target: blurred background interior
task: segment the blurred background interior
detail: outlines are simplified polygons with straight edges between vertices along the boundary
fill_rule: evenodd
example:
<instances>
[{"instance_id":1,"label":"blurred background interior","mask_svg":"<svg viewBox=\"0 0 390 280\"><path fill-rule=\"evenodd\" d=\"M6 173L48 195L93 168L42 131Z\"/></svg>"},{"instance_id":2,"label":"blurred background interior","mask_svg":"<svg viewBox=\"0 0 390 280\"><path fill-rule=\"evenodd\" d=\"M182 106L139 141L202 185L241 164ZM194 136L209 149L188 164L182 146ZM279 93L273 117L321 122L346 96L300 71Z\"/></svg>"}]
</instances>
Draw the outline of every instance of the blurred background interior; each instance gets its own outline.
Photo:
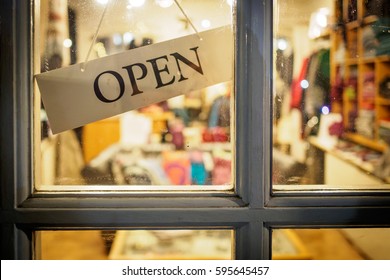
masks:
<instances>
[{"instance_id":1,"label":"blurred background interior","mask_svg":"<svg viewBox=\"0 0 390 280\"><path fill-rule=\"evenodd\" d=\"M273 160L272 179L274 192L308 189L358 189L381 190L389 188L390 169L388 152L390 121L390 2L385 0L276 0L274 7L274 57L273 120ZM71 186L135 187L145 190L154 185L168 191L175 186L193 186L200 190L230 190L234 188L232 174L234 159L234 81L182 95L169 100L55 135L51 133L49 122L42 103L40 120L41 130L41 190L67 189ZM195 33L191 22L201 31L227 25L234 26L234 2L225 0L178 1L189 16L190 22L172 0L41 0L39 41L42 72L77 63L83 62L92 43L90 60ZM234 259L234 233L230 230L184 230L164 230L51 231L36 232L36 243L41 248L38 259ZM390 259L390 231L386 229L282 229L273 231L272 250L274 259ZM105 6L109 4L96 41L92 41Z\"/></svg>"}]
</instances>

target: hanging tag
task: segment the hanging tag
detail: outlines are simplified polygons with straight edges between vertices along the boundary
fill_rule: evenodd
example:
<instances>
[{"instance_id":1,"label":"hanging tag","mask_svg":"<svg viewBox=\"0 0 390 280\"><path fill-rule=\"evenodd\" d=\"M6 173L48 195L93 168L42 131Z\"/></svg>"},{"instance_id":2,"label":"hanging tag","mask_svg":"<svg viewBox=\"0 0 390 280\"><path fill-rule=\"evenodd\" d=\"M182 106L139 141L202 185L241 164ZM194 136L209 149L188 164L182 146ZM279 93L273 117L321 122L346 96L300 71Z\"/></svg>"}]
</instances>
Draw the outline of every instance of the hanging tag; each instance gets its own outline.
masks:
<instances>
[{"instance_id":1,"label":"hanging tag","mask_svg":"<svg viewBox=\"0 0 390 280\"><path fill-rule=\"evenodd\" d=\"M54 134L135 109L166 100L173 97L216 84L232 80L233 66L233 42L231 26L215 29L131 50L121 53L89 61L85 66L82 72L79 64L35 75L38 84L51 128Z\"/></svg>"}]
</instances>

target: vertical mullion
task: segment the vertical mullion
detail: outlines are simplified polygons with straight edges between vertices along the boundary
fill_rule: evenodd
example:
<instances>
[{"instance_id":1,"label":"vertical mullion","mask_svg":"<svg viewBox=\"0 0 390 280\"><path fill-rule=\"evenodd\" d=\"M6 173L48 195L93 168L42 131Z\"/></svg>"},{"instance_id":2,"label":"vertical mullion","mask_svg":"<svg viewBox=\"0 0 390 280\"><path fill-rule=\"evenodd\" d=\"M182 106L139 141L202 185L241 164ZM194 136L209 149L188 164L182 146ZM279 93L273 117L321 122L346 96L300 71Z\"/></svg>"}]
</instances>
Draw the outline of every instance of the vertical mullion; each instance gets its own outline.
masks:
<instances>
[{"instance_id":1,"label":"vertical mullion","mask_svg":"<svg viewBox=\"0 0 390 280\"><path fill-rule=\"evenodd\" d=\"M5 223L1 225L1 259L3 260L7 259L12 260L27 260L32 258L31 231L30 233L26 233L19 229L13 224L5 224Z\"/></svg>"},{"instance_id":2,"label":"vertical mullion","mask_svg":"<svg viewBox=\"0 0 390 280\"><path fill-rule=\"evenodd\" d=\"M271 107L272 49L272 1L245 0L237 2L237 32L236 83L236 134L237 156L236 163L237 192L248 205L249 209L264 208L265 202L270 197L271 179L271 151L272 147L271 128L271 121L272 113ZM271 235L269 230L264 226L265 222L261 217L256 217L246 225L236 229L236 259L269 259L271 255ZM267 219L267 214L262 218Z\"/></svg>"},{"instance_id":3,"label":"vertical mullion","mask_svg":"<svg viewBox=\"0 0 390 280\"><path fill-rule=\"evenodd\" d=\"M16 259L23 260L31 260L33 256L32 235L34 234L30 231L22 231L22 230L15 227L14 232L15 237L16 241Z\"/></svg>"},{"instance_id":4,"label":"vertical mullion","mask_svg":"<svg viewBox=\"0 0 390 280\"><path fill-rule=\"evenodd\" d=\"M263 223L262 232L261 239L262 237L262 259L271 259L272 253L272 230L270 227L266 227L265 224L266 223Z\"/></svg>"},{"instance_id":5,"label":"vertical mullion","mask_svg":"<svg viewBox=\"0 0 390 280\"><path fill-rule=\"evenodd\" d=\"M250 195L250 208L263 208L270 195L271 175L271 165L272 135L271 131L272 117L272 111L271 107L272 93L271 83L272 73L272 44L273 40L272 27L272 1L268 0L258 1L252 0L249 9L250 15L250 37L247 51L249 55L248 73L249 95L249 103L251 110L250 118L248 121L248 127L250 138L250 152L247 159L250 163L249 186L251 190Z\"/></svg>"},{"instance_id":6,"label":"vertical mullion","mask_svg":"<svg viewBox=\"0 0 390 280\"><path fill-rule=\"evenodd\" d=\"M256 222L251 222L241 227L236 229L235 234L235 244L236 242L235 256L237 260L255 260L268 259L270 255L269 248L268 246L263 246L270 243L269 234L263 234L267 232L263 229L263 223L258 221L254 221Z\"/></svg>"},{"instance_id":7,"label":"vertical mullion","mask_svg":"<svg viewBox=\"0 0 390 280\"><path fill-rule=\"evenodd\" d=\"M236 149L235 172L237 194L242 198L244 202L248 203L250 199L249 178L249 164L247 158L250 153L248 142L250 140L248 120L249 122L248 97L249 88L248 77L249 65L248 48L248 30L250 30L250 16L248 12L250 8L249 1L237 1L236 10L237 29L236 30L236 44L235 73L235 114L236 112L235 132L236 142L235 140Z\"/></svg>"},{"instance_id":8,"label":"vertical mullion","mask_svg":"<svg viewBox=\"0 0 390 280\"><path fill-rule=\"evenodd\" d=\"M264 208L265 199L269 199L271 176L271 151L272 147L271 122L272 112L271 107L272 49L272 1L263 1L249 0L237 2L237 19L236 93L236 145L237 149L236 162L236 180L237 192L251 208Z\"/></svg>"}]
</instances>

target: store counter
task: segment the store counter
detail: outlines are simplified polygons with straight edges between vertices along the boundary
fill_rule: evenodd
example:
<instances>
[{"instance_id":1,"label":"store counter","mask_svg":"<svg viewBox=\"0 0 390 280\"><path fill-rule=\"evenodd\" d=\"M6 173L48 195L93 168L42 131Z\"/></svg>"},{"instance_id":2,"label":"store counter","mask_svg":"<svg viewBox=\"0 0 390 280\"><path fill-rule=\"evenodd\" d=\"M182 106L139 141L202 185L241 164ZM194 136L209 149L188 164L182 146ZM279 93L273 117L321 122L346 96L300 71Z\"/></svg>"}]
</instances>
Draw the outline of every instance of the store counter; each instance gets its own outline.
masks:
<instances>
[{"instance_id":1,"label":"store counter","mask_svg":"<svg viewBox=\"0 0 390 280\"><path fill-rule=\"evenodd\" d=\"M109 259L120 260L126 259L160 260L229 260L235 257L233 248L234 230L128 230L119 230L116 233L109 255ZM287 260L298 260L311 259L311 255L302 241L294 231L290 229L282 229L273 231L272 252L272 259Z\"/></svg>"},{"instance_id":2,"label":"store counter","mask_svg":"<svg viewBox=\"0 0 390 280\"><path fill-rule=\"evenodd\" d=\"M378 185L382 189L384 185L390 183L390 178L381 178L375 174L377 174L377 168L382 160L383 154L353 143L348 141L340 140L335 145L331 146L327 145L327 143L316 137L311 137L308 140L312 148L319 150L323 153L323 162L315 162L315 168L319 169L323 168L323 184L328 185L336 185L348 188L361 188L358 186L364 186L364 189L378 189ZM386 188L390 188L390 186L386 186Z\"/></svg>"}]
</instances>

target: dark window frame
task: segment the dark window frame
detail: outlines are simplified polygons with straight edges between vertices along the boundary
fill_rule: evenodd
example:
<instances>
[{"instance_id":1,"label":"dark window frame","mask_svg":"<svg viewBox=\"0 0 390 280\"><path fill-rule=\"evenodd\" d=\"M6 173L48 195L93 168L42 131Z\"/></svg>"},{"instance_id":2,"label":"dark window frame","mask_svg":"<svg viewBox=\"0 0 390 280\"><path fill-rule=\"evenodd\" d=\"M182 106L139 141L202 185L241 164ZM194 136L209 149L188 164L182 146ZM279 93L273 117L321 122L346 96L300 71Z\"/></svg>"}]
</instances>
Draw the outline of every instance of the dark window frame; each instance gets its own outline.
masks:
<instances>
[{"instance_id":1,"label":"dark window frame","mask_svg":"<svg viewBox=\"0 0 390 280\"><path fill-rule=\"evenodd\" d=\"M33 72L34 1L0 1L1 61L0 83L1 145L1 249L2 259L33 259L35 255L34 232L38 230L162 228L230 228L235 230L235 244L236 259L271 259L271 233L274 228L390 227L390 198L388 193L350 192L322 194L311 193L293 194L273 194L271 186L272 128L272 45L273 39L272 24L273 0L253 0L237 1L236 60L235 74L236 152L235 166L236 192L214 193L150 195L118 194L83 195L73 194L41 194L33 192L33 91L34 87Z\"/></svg>"}]
</instances>

